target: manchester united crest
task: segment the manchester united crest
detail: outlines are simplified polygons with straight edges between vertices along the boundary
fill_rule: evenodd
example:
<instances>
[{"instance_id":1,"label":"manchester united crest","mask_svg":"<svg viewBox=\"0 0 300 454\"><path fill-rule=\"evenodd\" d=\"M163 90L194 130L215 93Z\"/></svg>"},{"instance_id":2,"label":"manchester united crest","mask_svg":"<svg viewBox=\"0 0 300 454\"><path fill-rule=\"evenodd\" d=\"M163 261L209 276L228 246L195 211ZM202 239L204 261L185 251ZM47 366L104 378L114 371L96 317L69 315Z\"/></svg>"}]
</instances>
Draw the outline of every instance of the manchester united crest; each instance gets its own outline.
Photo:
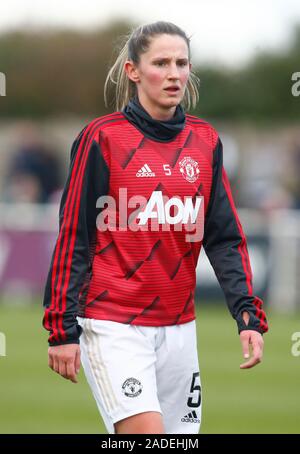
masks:
<instances>
[{"instance_id":1,"label":"manchester united crest","mask_svg":"<svg viewBox=\"0 0 300 454\"><path fill-rule=\"evenodd\" d=\"M142 385L140 381L132 377L130 378L129 378L123 383L122 388L124 394L128 397L136 397L141 394L142 390Z\"/></svg>"},{"instance_id":2,"label":"manchester united crest","mask_svg":"<svg viewBox=\"0 0 300 454\"><path fill-rule=\"evenodd\" d=\"M194 160L190 157L184 157L184 159L179 162L180 170L181 173L184 178L191 183L197 180L199 176L200 172L200 170L198 166L198 162Z\"/></svg>"}]
</instances>

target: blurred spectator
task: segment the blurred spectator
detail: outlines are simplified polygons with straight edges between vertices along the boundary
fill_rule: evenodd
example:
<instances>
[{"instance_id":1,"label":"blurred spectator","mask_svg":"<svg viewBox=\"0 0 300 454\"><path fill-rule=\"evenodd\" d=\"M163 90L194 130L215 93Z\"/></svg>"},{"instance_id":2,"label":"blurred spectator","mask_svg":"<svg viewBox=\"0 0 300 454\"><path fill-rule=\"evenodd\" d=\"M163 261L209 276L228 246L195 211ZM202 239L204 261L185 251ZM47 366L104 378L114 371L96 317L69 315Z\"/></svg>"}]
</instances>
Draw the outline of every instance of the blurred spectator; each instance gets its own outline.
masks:
<instances>
[{"instance_id":1,"label":"blurred spectator","mask_svg":"<svg viewBox=\"0 0 300 454\"><path fill-rule=\"evenodd\" d=\"M279 146L272 143L264 143L258 151L256 150L249 153L245 175L245 184L243 188L244 194L244 206L255 209L260 209L269 212L276 209L287 209L293 207L293 197L290 191L284 186L285 164L284 156Z\"/></svg>"},{"instance_id":2,"label":"blurred spectator","mask_svg":"<svg viewBox=\"0 0 300 454\"><path fill-rule=\"evenodd\" d=\"M293 192L295 200L294 201L294 208L300 209L300 139L298 139L294 144L294 148L293 159L292 159L294 175L293 182L294 180L293 188Z\"/></svg>"},{"instance_id":3,"label":"blurred spectator","mask_svg":"<svg viewBox=\"0 0 300 454\"><path fill-rule=\"evenodd\" d=\"M37 203L45 203L49 201L52 194L56 192L61 186L61 165L59 159L52 150L48 148L41 138L37 129L32 123L26 123L21 126L19 141L19 147L13 155L9 164L4 191L4 201L14 203L18 202Z\"/></svg>"}]
</instances>

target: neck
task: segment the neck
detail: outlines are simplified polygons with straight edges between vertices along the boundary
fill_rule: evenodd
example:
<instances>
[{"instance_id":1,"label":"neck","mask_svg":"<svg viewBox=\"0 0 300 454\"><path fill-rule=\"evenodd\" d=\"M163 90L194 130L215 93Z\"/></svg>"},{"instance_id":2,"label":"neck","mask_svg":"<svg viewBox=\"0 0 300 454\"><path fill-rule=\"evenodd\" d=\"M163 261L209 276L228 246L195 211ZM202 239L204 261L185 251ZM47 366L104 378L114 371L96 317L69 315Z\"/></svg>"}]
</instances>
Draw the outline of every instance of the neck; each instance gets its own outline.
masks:
<instances>
[{"instance_id":1,"label":"neck","mask_svg":"<svg viewBox=\"0 0 300 454\"><path fill-rule=\"evenodd\" d=\"M168 106L164 107L154 106L146 98L143 94L139 94L138 97L139 101L142 106L153 119L161 121L165 121L169 120L174 116L176 109L176 105L174 106Z\"/></svg>"},{"instance_id":2,"label":"neck","mask_svg":"<svg viewBox=\"0 0 300 454\"><path fill-rule=\"evenodd\" d=\"M160 120L161 116L156 113L148 107L147 103L142 104L143 100L139 100L138 96L134 95L134 96L122 110L122 112L128 120L132 124L143 133L144 137L146 137L159 142L168 142L174 140L177 135L185 128L185 111L180 104L176 105L174 113L171 118L170 108L169 111L168 119ZM165 114L163 118L168 118ZM164 114L166 113L164 108ZM161 114L163 112L157 112Z\"/></svg>"}]
</instances>

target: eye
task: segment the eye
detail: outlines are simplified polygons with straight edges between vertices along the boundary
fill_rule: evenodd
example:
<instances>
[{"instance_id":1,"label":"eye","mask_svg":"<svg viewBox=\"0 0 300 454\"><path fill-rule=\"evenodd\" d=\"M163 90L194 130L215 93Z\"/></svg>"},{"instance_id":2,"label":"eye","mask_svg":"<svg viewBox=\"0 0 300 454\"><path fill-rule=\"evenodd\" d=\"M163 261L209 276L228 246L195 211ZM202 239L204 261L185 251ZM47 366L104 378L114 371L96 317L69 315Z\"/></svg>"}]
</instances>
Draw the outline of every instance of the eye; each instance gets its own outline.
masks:
<instances>
[{"instance_id":1,"label":"eye","mask_svg":"<svg viewBox=\"0 0 300 454\"><path fill-rule=\"evenodd\" d=\"M163 61L158 61L153 63L156 65L161 66L167 64L167 62ZM180 61L182 62L178 62L178 65L183 67L187 65L188 63L185 61Z\"/></svg>"}]
</instances>

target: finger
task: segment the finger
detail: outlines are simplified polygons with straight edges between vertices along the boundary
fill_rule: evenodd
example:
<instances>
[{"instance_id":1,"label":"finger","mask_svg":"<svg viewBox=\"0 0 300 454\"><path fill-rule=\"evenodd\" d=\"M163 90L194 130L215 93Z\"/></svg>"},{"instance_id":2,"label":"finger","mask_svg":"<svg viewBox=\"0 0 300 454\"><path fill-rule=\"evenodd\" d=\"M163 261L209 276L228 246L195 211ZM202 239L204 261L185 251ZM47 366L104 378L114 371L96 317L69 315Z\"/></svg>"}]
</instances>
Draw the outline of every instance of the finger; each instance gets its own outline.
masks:
<instances>
[{"instance_id":1,"label":"finger","mask_svg":"<svg viewBox=\"0 0 300 454\"><path fill-rule=\"evenodd\" d=\"M53 359L51 354L49 354L48 357L48 365L52 370L53 368Z\"/></svg>"},{"instance_id":2,"label":"finger","mask_svg":"<svg viewBox=\"0 0 300 454\"><path fill-rule=\"evenodd\" d=\"M257 340L254 340L253 343L253 357L255 361L255 363L254 365L261 363L263 355L263 351L261 343Z\"/></svg>"},{"instance_id":3,"label":"finger","mask_svg":"<svg viewBox=\"0 0 300 454\"><path fill-rule=\"evenodd\" d=\"M81 355L80 353L80 349L78 349L75 360L75 366L76 374L78 374L80 370L80 366L81 364L80 359Z\"/></svg>"},{"instance_id":4,"label":"finger","mask_svg":"<svg viewBox=\"0 0 300 454\"><path fill-rule=\"evenodd\" d=\"M66 365L67 373L67 378L73 382L73 383L77 383L77 378L75 372L74 362L73 361L69 361Z\"/></svg>"},{"instance_id":5,"label":"finger","mask_svg":"<svg viewBox=\"0 0 300 454\"><path fill-rule=\"evenodd\" d=\"M252 358L247 362L240 365L240 369L248 369L253 367L260 363L262 361L258 358L254 357Z\"/></svg>"},{"instance_id":6,"label":"finger","mask_svg":"<svg viewBox=\"0 0 300 454\"><path fill-rule=\"evenodd\" d=\"M255 358L260 362L262 361L263 353L263 347L258 341L254 341L256 342L253 342L253 354L254 358Z\"/></svg>"},{"instance_id":7,"label":"finger","mask_svg":"<svg viewBox=\"0 0 300 454\"><path fill-rule=\"evenodd\" d=\"M54 356L53 359L53 371L56 371L54 372L59 373L59 362Z\"/></svg>"},{"instance_id":8,"label":"finger","mask_svg":"<svg viewBox=\"0 0 300 454\"><path fill-rule=\"evenodd\" d=\"M249 337L247 336L242 336L241 339L243 355L245 359L248 359L250 357L249 346Z\"/></svg>"},{"instance_id":9,"label":"finger","mask_svg":"<svg viewBox=\"0 0 300 454\"><path fill-rule=\"evenodd\" d=\"M63 378L67 378L67 374L66 363L62 360L60 360L59 363L59 373Z\"/></svg>"}]
</instances>

